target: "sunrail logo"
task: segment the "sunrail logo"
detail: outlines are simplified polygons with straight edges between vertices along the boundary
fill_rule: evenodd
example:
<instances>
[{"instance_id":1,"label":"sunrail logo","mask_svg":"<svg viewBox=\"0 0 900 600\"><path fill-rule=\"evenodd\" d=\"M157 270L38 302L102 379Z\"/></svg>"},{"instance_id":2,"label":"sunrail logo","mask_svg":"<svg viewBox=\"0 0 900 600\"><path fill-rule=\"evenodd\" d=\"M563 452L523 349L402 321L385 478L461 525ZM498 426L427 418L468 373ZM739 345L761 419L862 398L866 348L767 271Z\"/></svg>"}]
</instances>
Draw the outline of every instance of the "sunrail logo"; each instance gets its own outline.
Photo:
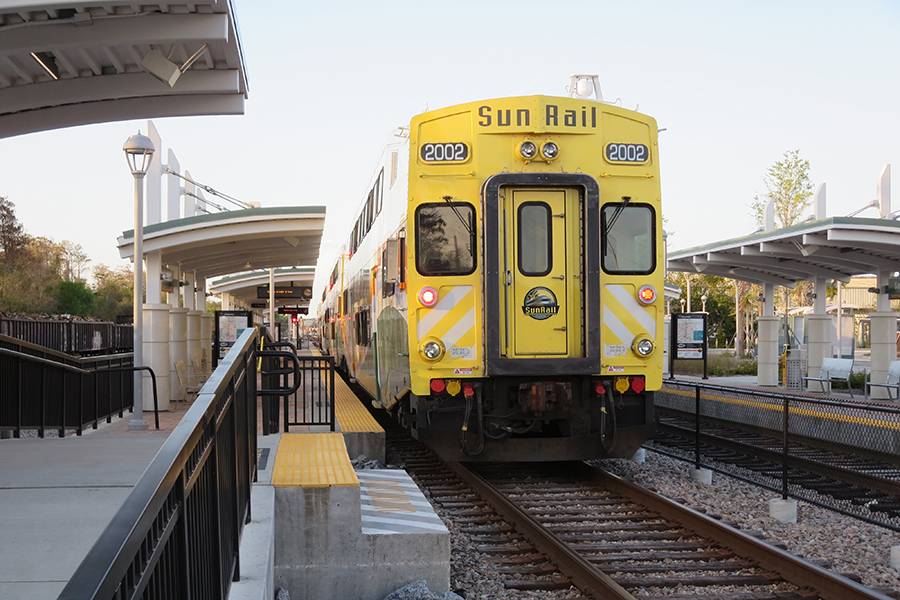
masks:
<instances>
[{"instance_id":1,"label":"sunrail logo","mask_svg":"<svg viewBox=\"0 0 900 600\"><path fill-rule=\"evenodd\" d=\"M547 104L535 112L537 119L543 121L534 125L552 128L577 129L596 129L598 125L598 114L597 107L587 105L576 108L563 108L554 104ZM483 105L478 108L478 118L476 122L481 128L510 128L514 129L532 127L532 108L520 106L497 106Z\"/></svg>"},{"instance_id":2,"label":"sunrail logo","mask_svg":"<svg viewBox=\"0 0 900 600\"><path fill-rule=\"evenodd\" d=\"M556 297L551 290L544 287L534 287L526 294L522 308L525 314L537 320L544 320L558 313L559 309Z\"/></svg>"}]
</instances>

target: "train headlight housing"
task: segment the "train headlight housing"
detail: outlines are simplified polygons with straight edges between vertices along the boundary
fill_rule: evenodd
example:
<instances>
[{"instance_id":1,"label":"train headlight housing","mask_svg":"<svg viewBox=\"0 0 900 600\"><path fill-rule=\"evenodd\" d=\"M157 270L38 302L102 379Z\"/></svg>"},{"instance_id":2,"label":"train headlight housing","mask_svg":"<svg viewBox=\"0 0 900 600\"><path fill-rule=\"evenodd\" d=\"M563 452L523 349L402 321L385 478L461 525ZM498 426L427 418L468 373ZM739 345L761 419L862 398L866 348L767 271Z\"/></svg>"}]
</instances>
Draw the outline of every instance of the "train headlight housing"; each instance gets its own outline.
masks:
<instances>
[{"instance_id":1,"label":"train headlight housing","mask_svg":"<svg viewBox=\"0 0 900 600\"><path fill-rule=\"evenodd\" d=\"M426 307L432 307L438 302L438 293L436 289L430 286L427 286L420 289L418 293L418 299L421 304Z\"/></svg>"},{"instance_id":2,"label":"train headlight housing","mask_svg":"<svg viewBox=\"0 0 900 600\"><path fill-rule=\"evenodd\" d=\"M541 153L544 159L550 161L554 159L558 156L559 152L559 148L556 143L551 141L546 141L541 147Z\"/></svg>"},{"instance_id":3,"label":"train headlight housing","mask_svg":"<svg viewBox=\"0 0 900 600\"><path fill-rule=\"evenodd\" d=\"M420 347L420 351L425 359L426 361L435 362L441 359L445 352L443 344L439 340L433 339L425 339Z\"/></svg>"},{"instance_id":4,"label":"train headlight housing","mask_svg":"<svg viewBox=\"0 0 900 600\"><path fill-rule=\"evenodd\" d=\"M654 345L653 341L649 338L643 337L645 338L637 338L633 346L633 349L639 356L644 357L648 357L653 353L654 349Z\"/></svg>"},{"instance_id":5,"label":"train headlight housing","mask_svg":"<svg viewBox=\"0 0 900 600\"><path fill-rule=\"evenodd\" d=\"M651 285L644 285L639 288L637 296L639 301L643 304L646 305L652 304L657 298L657 293L655 287Z\"/></svg>"},{"instance_id":6,"label":"train headlight housing","mask_svg":"<svg viewBox=\"0 0 900 600\"><path fill-rule=\"evenodd\" d=\"M533 141L526 140L519 145L518 150L519 155L525 160L531 160L535 158L537 154L538 150L537 146Z\"/></svg>"}]
</instances>

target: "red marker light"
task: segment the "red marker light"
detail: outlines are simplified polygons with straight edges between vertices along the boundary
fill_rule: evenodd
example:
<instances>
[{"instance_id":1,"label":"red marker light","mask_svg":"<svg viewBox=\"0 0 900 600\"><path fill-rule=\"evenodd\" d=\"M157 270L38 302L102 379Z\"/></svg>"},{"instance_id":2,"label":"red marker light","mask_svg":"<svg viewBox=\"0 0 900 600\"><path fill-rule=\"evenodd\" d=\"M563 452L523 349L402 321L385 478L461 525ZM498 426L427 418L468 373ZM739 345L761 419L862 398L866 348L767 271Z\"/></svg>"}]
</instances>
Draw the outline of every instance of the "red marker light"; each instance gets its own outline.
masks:
<instances>
[{"instance_id":1,"label":"red marker light","mask_svg":"<svg viewBox=\"0 0 900 600\"><path fill-rule=\"evenodd\" d=\"M638 291L638 298L642 304L651 304L657 298L657 293L654 287L650 285L643 285Z\"/></svg>"},{"instance_id":2,"label":"red marker light","mask_svg":"<svg viewBox=\"0 0 900 600\"><path fill-rule=\"evenodd\" d=\"M445 383L443 379L431 379L430 385L432 392L438 394L443 392L446 387Z\"/></svg>"},{"instance_id":3,"label":"red marker light","mask_svg":"<svg viewBox=\"0 0 900 600\"><path fill-rule=\"evenodd\" d=\"M429 286L430 287L425 287L419 290L418 295L419 302L424 306L431 307L437 303L438 299L438 293L436 289Z\"/></svg>"}]
</instances>

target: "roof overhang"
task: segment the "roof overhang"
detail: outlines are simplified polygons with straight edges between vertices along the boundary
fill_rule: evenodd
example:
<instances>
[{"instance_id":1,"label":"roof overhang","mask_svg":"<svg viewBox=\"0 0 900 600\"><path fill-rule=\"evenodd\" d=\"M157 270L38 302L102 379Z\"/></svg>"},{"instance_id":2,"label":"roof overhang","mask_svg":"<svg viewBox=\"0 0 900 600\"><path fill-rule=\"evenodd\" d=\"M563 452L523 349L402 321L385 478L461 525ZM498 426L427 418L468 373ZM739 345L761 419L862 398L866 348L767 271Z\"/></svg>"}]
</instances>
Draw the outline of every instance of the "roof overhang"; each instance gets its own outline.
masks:
<instances>
[{"instance_id":1,"label":"roof overhang","mask_svg":"<svg viewBox=\"0 0 900 600\"><path fill-rule=\"evenodd\" d=\"M900 270L900 222L888 219L833 217L669 253L667 266L668 270L715 275L753 283L793 286L796 282L824 278L847 283L852 276Z\"/></svg>"},{"instance_id":2,"label":"roof overhang","mask_svg":"<svg viewBox=\"0 0 900 600\"><path fill-rule=\"evenodd\" d=\"M266 302L267 299L260 299L257 292L258 288L268 286L270 278L269 270L240 273L218 279L209 283L209 292L216 294L228 293L237 298L247 303L257 303ZM275 287L290 286L298 287L305 286L312 287L315 275L315 267L299 267L295 268L274 269ZM275 306L295 306L303 308L309 306L309 299L280 298L276 296L275 301Z\"/></svg>"},{"instance_id":3,"label":"roof overhang","mask_svg":"<svg viewBox=\"0 0 900 600\"><path fill-rule=\"evenodd\" d=\"M246 69L231 0L199 0L188 3L143 4L119 1L62 1L0 0L0 138L77 125L155 117L243 114L248 89ZM180 69L205 43L207 49L185 71Z\"/></svg>"},{"instance_id":4,"label":"roof overhang","mask_svg":"<svg viewBox=\"0 0 900 600\"><path fill-rule=\"evenodd\" d=\"M264 269L291 266L312 266L317 263L325 217L325 206L302 206L298 207L270 207L215 213L168 221L144 227L143 242L143 253L161 252L163 264L178 265L182 272L196 272L198 277L210 278L255 269ZM121 258L134 258L134 230L128 230L117 239Z\"/></svg>"}]
</instances>

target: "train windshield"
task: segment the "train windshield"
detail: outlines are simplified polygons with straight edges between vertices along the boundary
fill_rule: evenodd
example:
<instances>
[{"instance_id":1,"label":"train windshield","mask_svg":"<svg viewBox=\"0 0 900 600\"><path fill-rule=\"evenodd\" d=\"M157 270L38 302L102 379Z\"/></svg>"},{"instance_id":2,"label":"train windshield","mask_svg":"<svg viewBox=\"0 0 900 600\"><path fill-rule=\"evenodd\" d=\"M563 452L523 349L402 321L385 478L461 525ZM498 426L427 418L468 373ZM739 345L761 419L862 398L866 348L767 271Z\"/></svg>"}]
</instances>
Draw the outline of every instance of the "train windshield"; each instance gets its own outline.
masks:
<instances>
[{"instance_id":1,"label":"train windshield","mask_svg":"<svg viewBox=\"0 0 900 600\"><path fill-rule=\"evenodd\" d=\"M424 275L464 275L472 273L475 269L474 238L474 207L467 203L450 202L441 204L423 204L416 209L416 264L418 272Z\"/></svg>"},{"instance_id":2,"label":"train windshield","mask_svg":"<svg viewBox=\"0 0 900 600\"><path fill-rule=\"evenodd\" d=\"M655 244L654 211L649 205L619 204L604 205L602 216L602 230L605 234L602 253L603 269L609 273L645 274L652 272L655 267Z\"/></svg>"}]
</instances>

